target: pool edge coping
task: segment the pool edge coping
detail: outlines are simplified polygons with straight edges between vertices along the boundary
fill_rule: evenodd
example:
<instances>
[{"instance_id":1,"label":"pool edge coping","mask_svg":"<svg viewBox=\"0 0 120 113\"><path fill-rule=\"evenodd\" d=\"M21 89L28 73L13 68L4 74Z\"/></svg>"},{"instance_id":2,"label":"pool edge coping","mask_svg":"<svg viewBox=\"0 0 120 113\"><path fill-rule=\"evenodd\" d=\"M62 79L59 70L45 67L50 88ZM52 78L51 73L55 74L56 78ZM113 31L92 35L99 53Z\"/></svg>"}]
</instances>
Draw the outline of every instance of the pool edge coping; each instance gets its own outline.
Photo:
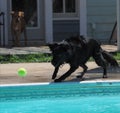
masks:
<instances>
[{"instance_id":1,"label":"pool edge coping","mask_svg":"<svg viewBox=\"0 0 120 113\"><path fill-rule=\"evenodd\" d=\"M0 87L4 87L13 86L30 86L43 85L48 85L52 83L53 84L57 84L59 83L49 82L42 82L44 83L40 82L42 83L27 83L13 84L4 84L0 85ZM96 81L88 81L74 82L63 82L61 83L61 82L58 84L68 83L77 83L81 84L90 83L102 83L109 82L107 83L112 82L120 82L120 80L98 80Z\"/></svg>"}]
</instances>

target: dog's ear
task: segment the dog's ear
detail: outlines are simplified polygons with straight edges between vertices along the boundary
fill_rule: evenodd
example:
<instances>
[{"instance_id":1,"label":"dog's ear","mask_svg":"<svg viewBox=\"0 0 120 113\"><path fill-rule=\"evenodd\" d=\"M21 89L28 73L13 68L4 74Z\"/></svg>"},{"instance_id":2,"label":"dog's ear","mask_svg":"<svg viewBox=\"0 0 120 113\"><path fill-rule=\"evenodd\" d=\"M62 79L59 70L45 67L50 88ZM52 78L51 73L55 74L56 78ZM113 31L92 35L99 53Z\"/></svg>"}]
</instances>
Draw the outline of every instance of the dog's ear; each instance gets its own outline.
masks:
<instances>
[{"instance_id":1,"label":"dog's ear","mask_svg":"<svg viewBox=\"0 0 120 113\"><path fill-rule=\"evenodd\" d=\"M10 14L12 15L16 12L13 11L11 11Z\"/></svg>"},{"instance_id":2,"label":"dog's ear","mask_svg":"<svg viewBox=\"0 0 120 113\"><path fill-rule=\"evenodd\" d=\"M9 13L13 16L11 17L18 17L18 11L11 11L11 13Z\"/></svg>"},{"instance_id":3,"label":"dog's ear","mask_svg":"<svg viewBox=\"0 0 120 113\"><path fill-rule=\"evenodd\" d=\"M47 45L50 49L52 51L59 45L56 43L52 44L47 44Z\"/></svg>"},{"instance_id":4,"label":"dog's ear","mask_svg":"<svg viewBox=\"0 0 120 113\"><path fill-rule=\"evenodd\" d=\"M13 18L15 14L15 11L11 11L10 14L12 17Z\"/></svg>"}]
</instances>

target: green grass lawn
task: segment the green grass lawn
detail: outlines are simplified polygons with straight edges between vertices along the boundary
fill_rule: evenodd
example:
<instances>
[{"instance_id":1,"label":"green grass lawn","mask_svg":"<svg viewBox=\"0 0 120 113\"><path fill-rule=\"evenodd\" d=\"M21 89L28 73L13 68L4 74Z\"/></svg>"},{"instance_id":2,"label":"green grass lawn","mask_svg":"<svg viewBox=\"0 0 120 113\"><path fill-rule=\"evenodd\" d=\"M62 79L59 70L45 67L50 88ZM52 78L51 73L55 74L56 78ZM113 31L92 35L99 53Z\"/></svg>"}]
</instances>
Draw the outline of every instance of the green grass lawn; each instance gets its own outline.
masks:
<instances>
[{"instance_id":1,"label":"green grass lawn","mask_svg":"<svg viewBox=\"0 0 120 113\"><path fill-rule=\"evenodd\" d=\"M23 63L32 62L30 63L35 62L50 62L52 58L53 57L49 54L25 54L23 55L0 55L0 63Z\"/></svg>"},{"instance_id":2,"label":"green grass lawn","mask_svg":"<svg viewBox=\"0 0 120 113\"><path fill-rule=\"evenodd\" d=\"M26 54L22 55L0 55L0 62L1 64L6 63L25 63L40 62L50 62L52 58L51 54ZM114 53L113 56L116 60L120 60L120 52L116 52L118 53ZM93 61L92 57L91 59L90 57L90 61Z\"/></svg>"},{"instance_id":3,"label":"green grass lawn","mask_svg":"<svg viewBox=\"0 0 120 113\"><path fill-rule=\"evenodd\" d=\"M114 57L116 60L120 60L120 52L118 53L115 54L117 55L114 55Z\"/></svg>"}]
</instances>

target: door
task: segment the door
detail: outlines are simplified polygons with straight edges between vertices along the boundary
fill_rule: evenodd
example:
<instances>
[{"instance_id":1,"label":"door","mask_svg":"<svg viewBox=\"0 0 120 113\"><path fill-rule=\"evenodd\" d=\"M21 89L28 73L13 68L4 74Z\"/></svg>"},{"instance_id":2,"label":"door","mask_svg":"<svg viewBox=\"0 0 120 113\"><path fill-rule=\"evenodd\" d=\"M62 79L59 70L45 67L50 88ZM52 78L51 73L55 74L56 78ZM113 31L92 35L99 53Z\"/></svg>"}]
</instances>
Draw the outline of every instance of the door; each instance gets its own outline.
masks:
<instances>
[{"instance_id":1,"label":"door","mask_svg":"<svg viewBox=\"0 0 120 113\"><path fill-rule=\"evenodd\" d=\"M43 5L43 1L41 0L11 0L11 11L22 11L24 12L25 22L26 20L27 33L28 41L28 45L33 45L37 44L35 45L42 43L40 42L44 41L44 22L43 11L44 13ZM21 41L25 39L23 38L21 38Z\"/></svg>"}]
</instances>

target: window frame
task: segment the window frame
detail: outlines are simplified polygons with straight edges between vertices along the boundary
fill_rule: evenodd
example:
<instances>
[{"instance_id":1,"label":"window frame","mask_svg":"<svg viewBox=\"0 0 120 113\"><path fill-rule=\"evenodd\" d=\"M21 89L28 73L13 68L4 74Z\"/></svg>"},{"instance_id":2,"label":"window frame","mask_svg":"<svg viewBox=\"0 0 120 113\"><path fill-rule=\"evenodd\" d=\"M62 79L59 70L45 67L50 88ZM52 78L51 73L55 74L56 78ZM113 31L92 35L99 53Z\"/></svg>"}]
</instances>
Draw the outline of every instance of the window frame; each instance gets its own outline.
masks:
<instances>
[{"instance_id":1,"label":"window frame","mask_svg":"<svg viewBox=\"0 0 120 113\"><path fill-rule=\"evenodd\" d=\"M61 19L70 19L74 18L75 19L79 19L79 2L78 4L79 0L75 0L75 12L66 12L65 9L66 9L65 4L65 0L63 0L63 12L58 13L54 12L53 13L53 18L54 20ZM52 2L53 2L53 1L52 0Z\"/></svg>"}]
</instances>

